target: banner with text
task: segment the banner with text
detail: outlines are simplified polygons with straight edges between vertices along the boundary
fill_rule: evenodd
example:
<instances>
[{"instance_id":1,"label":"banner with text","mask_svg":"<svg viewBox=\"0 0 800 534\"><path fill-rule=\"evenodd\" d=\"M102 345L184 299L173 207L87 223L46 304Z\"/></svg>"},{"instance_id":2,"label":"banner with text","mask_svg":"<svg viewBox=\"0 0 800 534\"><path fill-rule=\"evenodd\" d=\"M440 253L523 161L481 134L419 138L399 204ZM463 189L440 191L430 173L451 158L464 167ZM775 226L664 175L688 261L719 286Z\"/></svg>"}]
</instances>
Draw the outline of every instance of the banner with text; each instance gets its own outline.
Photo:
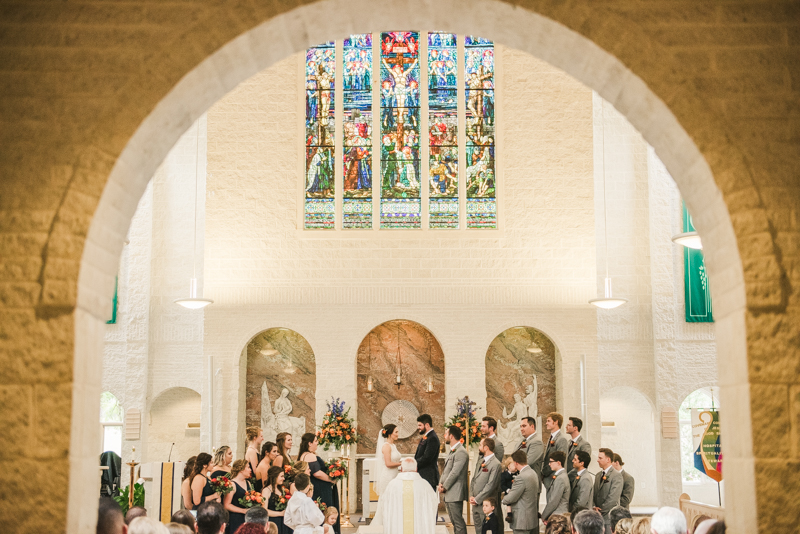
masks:
<instances>
[{"instance_id":1,"label":"banner with text","mask_svg":"<svg viewBox=\"0 0 800 534\"><path fill-rule=\"evenodd\" d=\"M692 435L694 452L693 457L695 468L717 482L722 482L722 457L720 439L719 412L715 410L701 409L692 409L691 413Z\"/></svg>"}]
</instances>

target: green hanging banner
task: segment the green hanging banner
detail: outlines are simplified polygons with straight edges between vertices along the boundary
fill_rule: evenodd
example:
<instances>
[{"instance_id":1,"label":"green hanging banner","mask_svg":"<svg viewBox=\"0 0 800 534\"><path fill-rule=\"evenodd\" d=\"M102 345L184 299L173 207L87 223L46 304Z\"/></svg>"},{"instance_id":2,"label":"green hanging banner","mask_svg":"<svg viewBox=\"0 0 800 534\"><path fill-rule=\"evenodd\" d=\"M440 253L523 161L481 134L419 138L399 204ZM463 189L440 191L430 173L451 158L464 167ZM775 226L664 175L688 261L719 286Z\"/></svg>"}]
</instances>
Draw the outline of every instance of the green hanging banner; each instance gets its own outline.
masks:
<instances>
[{"instance_id":1,"label":"green hanging banner","mask_svg":"<svg viewBox=\"0 0 800 534\"><path fill-rule=\"evenodd\" d=\"M686 322L714 322L713 318L711 298L705 266L703 251L683 246L684 254L685 307ZM682 210L683 232L690 232L695 231L691 218L684 203L682 203Z\"/></svg>"},{"instance_id":2,"label":"green hanging banner","mask_svg":"<svg viewBox=\"0 0 800 534\"><path fill-rule=\"evenodd\" d=\"M118 275L115 279L115 289L114 296L112 302L112 315L111 319L106 322L106 324L116 324L117 319L118 297Z\"/></svg>"}]
</instances>

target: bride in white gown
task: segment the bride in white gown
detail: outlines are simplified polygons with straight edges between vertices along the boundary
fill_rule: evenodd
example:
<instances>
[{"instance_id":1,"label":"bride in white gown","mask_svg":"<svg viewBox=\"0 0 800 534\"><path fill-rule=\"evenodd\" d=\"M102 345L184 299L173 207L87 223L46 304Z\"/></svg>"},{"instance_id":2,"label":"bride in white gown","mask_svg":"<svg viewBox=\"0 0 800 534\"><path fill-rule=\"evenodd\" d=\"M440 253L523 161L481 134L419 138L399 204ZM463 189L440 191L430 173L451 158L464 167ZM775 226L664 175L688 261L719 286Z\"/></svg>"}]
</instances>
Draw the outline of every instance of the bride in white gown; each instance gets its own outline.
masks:
<instances>
[{"instance_id":1,"label":"bride in white gown","mask_svg":"<svg viewBox=\"0 0 800 534\"><path fill-rule=\"evenodd\" d=\"M399 429L393 424L388 424L380 431L377 443L375 460L376 470L376 492L381 495L391 480L397 476L402 457L395 445L395 443L399 437Z\"/></svg>"}]
</instances>

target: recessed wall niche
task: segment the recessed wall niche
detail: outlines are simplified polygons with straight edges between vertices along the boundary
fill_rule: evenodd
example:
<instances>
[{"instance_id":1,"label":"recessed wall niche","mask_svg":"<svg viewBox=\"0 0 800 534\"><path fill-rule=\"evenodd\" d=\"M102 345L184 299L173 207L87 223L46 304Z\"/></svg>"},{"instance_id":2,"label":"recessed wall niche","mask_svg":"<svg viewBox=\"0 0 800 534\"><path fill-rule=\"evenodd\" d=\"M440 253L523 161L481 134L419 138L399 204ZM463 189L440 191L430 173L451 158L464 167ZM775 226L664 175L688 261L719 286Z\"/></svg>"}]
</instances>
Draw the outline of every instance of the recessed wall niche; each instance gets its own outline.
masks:
<instances>
[{"instance_id":1,"label":"recessed wall niche","mask_svg":"<svg viewBox=\"0 0 800 534\"><path fill-rule=\"evenodd\" d=\"M547 414L556 410L555 356L556 348L552 341L542 332L532 327L522 326L506 329L494 339L487 350L485 362L485 379L487 394L487 413L498 421L498 435L503 442L507 455L516 450L521 441L519 423L523 416L531 416L537 419L537 430L541 439L547 439L549 434L544 426Z\"/></svg>"},{"instance_id":2,"label":"recessed wall niche","mask_svg":"<svg viewBox=\"0 0 800 534\"><path fill-rule=\"evenodd\" d=\"M315 413L316 365L313 350L305 338L293 330L285 328L271 328L256 335L247 345L246 400L246 426L260 426L264 431L265 440L274 442L277 434L284 431L293 434L292 454L297 455L302 434L306 432L314 432L316 428Z\"/></svg>"},{"instance_id":3,"label":"recessed wall niche","mask_svg":"<svg viewBox=\"0 0 800 534\"><path fill-rule=\"evenodd\" d=\"M357 453L374 453L378 434L383 425L384 416L390 419L394 417L400 419L391 421L399 426L406 428L397 444L398 450L404 454L415 452L419 436L416 432L416 415L414 411L431 415L434 427L441 440L445 414L444 357L440 344L427 328L417 323L406 320L391 320L376 327L362 340L357 352L357 387L358 401L357 420L359 436ZM395 383L399 364L402 384L398 387ZM372 392L368 392L368 379L372 378ZM433 391L427 392L430 379Z\"/></svg>"}]
</instances>

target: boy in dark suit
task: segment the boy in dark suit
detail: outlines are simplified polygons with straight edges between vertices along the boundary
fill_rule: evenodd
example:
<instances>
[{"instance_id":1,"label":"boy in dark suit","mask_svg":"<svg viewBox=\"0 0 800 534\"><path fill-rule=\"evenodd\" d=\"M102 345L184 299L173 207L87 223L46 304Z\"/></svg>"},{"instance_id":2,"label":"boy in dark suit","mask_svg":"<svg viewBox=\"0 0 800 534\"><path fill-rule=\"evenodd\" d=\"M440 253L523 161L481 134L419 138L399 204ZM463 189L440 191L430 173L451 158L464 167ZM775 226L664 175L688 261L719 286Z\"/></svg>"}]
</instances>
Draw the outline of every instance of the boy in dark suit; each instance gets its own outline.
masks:
<instances>
[{"instance_id":1,"label":"boy in dark suit","mask_svg":"<svg viewBox=\"0 0 800 534\"><path fill-rule=\"evenodd\" d=\"M488 497L482 501L482 509L485 516L482 527L481 534L503 534L503 530L500 526L499 518L495 512L498 503L494 497Z\"/></svg>"}]
</instances>

